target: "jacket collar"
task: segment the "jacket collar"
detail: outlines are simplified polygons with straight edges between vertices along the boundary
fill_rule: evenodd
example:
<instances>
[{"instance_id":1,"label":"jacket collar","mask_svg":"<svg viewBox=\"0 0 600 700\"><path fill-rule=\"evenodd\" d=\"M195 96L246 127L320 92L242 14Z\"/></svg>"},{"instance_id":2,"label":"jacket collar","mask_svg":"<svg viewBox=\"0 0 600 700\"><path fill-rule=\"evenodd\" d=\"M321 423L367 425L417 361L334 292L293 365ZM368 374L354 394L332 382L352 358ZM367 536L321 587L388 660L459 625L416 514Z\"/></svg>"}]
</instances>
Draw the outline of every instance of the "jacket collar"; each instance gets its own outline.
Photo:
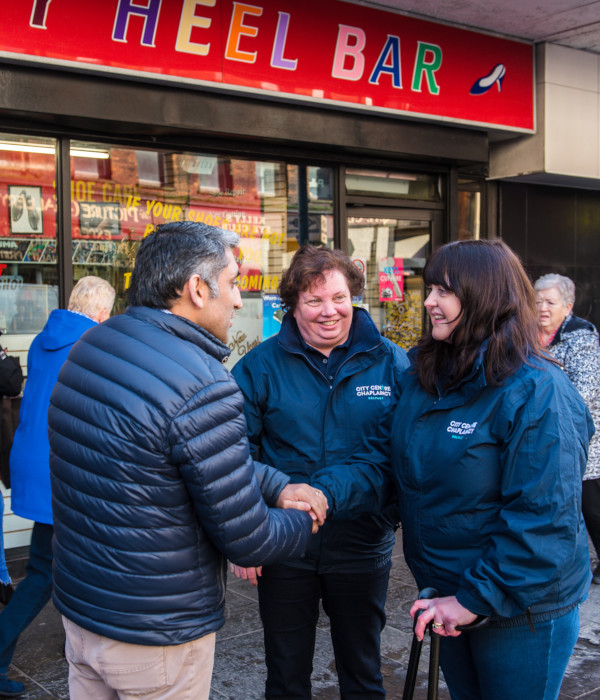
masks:
<instances>
[{"instance_id":1,"label":"jacket collar","mask_svg":"<svg viewBox=\"0 0 600 700\"><path fill-rule=\"evenodd\" d=\"M196 345L202 350L222 363L226 362L231 352L228 346L223 343L205 329L187 319L172 313L160 309L142 306L131 306L126 309L125 313L137 319L151 324L157 328Z\"/></svg>"},{"instance_id":2,"label":"jacket collar","mask_svg":"<svg viewBox=\"0 0 600 700\"><path fill-rule=\"evenodd\" d=\"M482 344L470 372L456 385L449 391L445 393L448 394L455 392L465 397L469 397L474 393L482 389L488 384L485 375L485 371L484 360L489 340L487 338ZM438 393L440 397L445 395L438 384Z\"/></svg>"},{"instance_id":3,"label":"jacket collar","mask_svg":"<svg viewBox=\"0 0 600 700\"><path fill-rule=\"evenodd\" d=\"M552 347L562 340L564 340L563 335L579 330L585 330L594 331L595 327L588 321L579 317L569 314L563 322L552 340L548 345L548 347Z\"/></svg>"},{"instance_id":4,"label":"jacket collar","mask_svg":"<svg viewBox=\"0 0 600 700\"><path fill-rule=\"evenodd\" d=\"M444 390L442 377L436 383L438 398L436 402L440 401L440 407L447 407L449 402L457 405L462 403L469 397L487 386L487 381L485 375L485 371L484 360L489 340L487 338L480 347L479 351L472 368L468 375L461 380L458 385L453 386L450 390ZM408 353L409 359L411 363L412 370L416 375L416 362L418 347L412 347Z\"/></svg>"}]
</instances>

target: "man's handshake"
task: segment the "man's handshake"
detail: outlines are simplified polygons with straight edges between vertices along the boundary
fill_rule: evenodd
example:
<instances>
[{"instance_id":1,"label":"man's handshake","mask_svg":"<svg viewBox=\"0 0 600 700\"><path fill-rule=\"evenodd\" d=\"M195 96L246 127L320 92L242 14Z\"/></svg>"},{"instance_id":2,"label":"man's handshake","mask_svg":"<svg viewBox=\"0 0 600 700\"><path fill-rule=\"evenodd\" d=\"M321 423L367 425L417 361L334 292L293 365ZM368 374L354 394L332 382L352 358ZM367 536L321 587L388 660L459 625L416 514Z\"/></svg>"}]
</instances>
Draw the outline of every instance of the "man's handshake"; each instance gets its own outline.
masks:
<instances>
[{"instance_id":1,"label":"man's handshake","mask_svg":"<svg viewBox=\"0 0 600 700\"><path fill-rule=\"evenodd\" d=\"M312 531L314 535L327 518L328 502L323 492L305 483L295 484L288 483L281 492L275 505L279 508L294 508L308 512L313 521ZM259 578L262 574L262 567L243 567L230 563L230 571L239 578L248 580L252 585L257 586Z\"/></svg>"}]
</instances>

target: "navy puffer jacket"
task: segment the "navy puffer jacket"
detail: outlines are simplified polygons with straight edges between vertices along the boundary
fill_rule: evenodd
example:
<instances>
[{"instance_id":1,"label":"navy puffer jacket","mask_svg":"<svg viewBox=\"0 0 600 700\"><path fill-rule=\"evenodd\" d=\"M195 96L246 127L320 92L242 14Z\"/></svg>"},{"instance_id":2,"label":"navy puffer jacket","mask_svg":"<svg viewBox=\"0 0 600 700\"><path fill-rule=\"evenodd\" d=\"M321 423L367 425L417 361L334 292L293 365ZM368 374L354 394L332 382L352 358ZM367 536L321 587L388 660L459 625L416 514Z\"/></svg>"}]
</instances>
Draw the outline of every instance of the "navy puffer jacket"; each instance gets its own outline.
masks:
<instances>
[{"instance_id":1,"label":"navy puffer jacket","mask_svg":"<svg viewBox=\"0 0 600 700\"><path fill-rule=\"evenodd\" d=\"M300 555L306 548L312 524L306 512L269 509L260 493L272 505L289 478L250 459L241 392L222 362L229 349L191 321L156 309L133 307L86 333L71 352L52 395L49 415L54 524L54 603L61 613L86 629L120 641L146 645L182 644L215 631L223 625L226 557L249 567Z\"/></svg>"}]
</instances>

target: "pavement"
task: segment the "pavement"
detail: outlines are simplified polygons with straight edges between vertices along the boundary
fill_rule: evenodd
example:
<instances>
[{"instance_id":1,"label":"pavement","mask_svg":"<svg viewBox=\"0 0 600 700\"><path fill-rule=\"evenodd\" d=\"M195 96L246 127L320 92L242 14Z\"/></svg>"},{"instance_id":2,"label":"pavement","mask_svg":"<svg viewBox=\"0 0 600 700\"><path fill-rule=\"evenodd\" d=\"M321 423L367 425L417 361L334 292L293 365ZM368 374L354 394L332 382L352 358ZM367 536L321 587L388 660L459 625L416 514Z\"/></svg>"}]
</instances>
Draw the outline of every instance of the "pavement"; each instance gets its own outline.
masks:
<instances>
[{"instance_id":1,"label":"pavement","mask_svg":"<svg viewBox=\"0 0 600 700\"><path fill-rule=\"evenodd\" d=\"M210 700L257 700L263 697L265 675L262 631L257 606L256 590L247 582L229 577L226 604L226 624L217 634L216 655ZM8 676L27 685L27 692L20 697L26 700L56 698L68 698L68 666L63 654L64 636L60 616L50 602L20 637ZM403 560L400 541L395 545L387 605L388 622L382 636L382 668L388 698L401 698L412 638L411 621L408 612L417 592L411 576ZM592 585L589 596L581 609L581 626L579 639L567 670L559 700L583 699L600 700L600 585ZM313 676L313 698L320 700L335 700L339 698L335 669L326 616L322 611L318 627ZM427 696L428 645L424 644L414 700L425 700ZM440 684L439 700L451 700L442 678ZM22 570L22 562L10 562L11 572ZM533 700L520 697L516 688L514 700Z\"/></svg>"}]
</instances>

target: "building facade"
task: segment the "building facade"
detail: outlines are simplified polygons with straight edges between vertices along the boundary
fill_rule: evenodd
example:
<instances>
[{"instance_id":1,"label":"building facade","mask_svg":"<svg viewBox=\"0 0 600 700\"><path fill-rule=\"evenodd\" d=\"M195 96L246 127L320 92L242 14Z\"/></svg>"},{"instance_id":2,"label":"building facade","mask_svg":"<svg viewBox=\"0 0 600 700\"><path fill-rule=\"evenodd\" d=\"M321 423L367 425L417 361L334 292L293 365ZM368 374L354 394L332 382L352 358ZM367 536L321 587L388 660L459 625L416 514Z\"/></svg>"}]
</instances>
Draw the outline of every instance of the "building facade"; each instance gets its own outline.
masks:
<instances>
[{"instance_id":1,"label":"building facade","mask_svg":"<svg viewBox=\"0 0 600 700\"><path fill-rule=\"evenodd\" d=\"M232 328L230 365L277 329L282 315L277 294L279 277L300 245L310 243L345 249L367 276L365 294L354 302L366 306L383 334L408 349L424 330L422 269L432 249L447 241L500 235L521 254L533 272L562 271L581 285L587 318L598 316L595 239L600 217L598 163L554 181L548 178L547 146L562 138L549 117L552 81L563 65L561 58L521 41L437 23L340 0L295 4L288 0L257 0L251 4L219 0L145 1L117 0L85 6L73 0L33 0L8 6L0 31L0 320L3 344L26 365L27 348L53 308L65 305L74 282L88 273L104 277L117 288L116 314L123 309L138 242L158 224L187 218L239 231L243 307ZM596 161L600 160L598 105L598 56L577 51L568 55L576 74L582 60L588 72L580 90L588 99L596 69ZM29 525L9 514L4 520L8 548L26 545Z\"/></svg>"}]
</instances>

